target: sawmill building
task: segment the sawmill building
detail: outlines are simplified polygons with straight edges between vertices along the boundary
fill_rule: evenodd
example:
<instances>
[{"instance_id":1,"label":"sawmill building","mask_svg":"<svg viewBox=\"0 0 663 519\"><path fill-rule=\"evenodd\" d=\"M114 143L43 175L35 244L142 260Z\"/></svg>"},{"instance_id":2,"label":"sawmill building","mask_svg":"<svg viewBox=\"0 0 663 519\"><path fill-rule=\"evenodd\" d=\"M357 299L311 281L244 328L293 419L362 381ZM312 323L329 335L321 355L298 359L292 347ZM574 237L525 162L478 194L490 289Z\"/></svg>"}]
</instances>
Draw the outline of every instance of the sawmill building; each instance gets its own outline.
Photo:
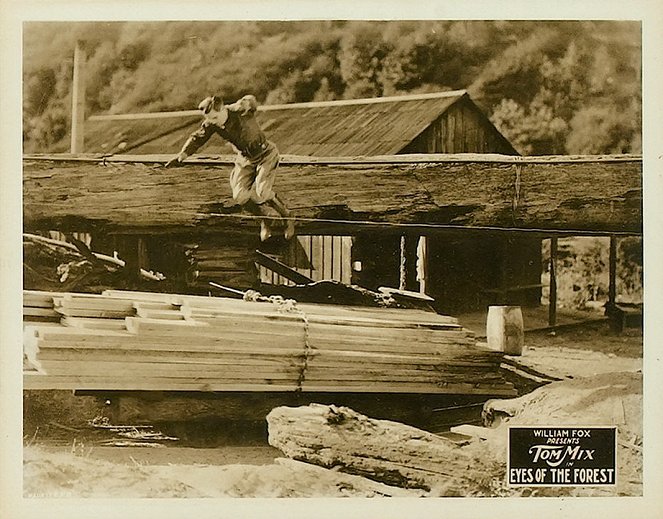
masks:
<instances>
[{"instance_id":1,"label":"sawmill building","mask_svg":"<svg viewBox=\"0 0 663 519\"><path fill-rule=\"evenodd\" d=\"M324 234L301 234L288 250L281 252L274 257L313 280L331 279L372 289L385 286L423 292L434 298L442 311L457 312L482 308L491 303L538 305L541 293L541 239L511 233L469 232L463 229L450 229L425 236L419 228L398 227L374 229L358 226L326 225ZM259 107L259 119L264 130L285 156L337 158L435 154L465 154L469 153L518 155L516 150L488 119L464 90L437 93L376 98L263 106ZM85 123L85 153L144 155L176 153L189 133L201 123L198 110L178 112L92 116ZM293 284L264 265L256 272L245 258L253 243L252 238L235 234L216 235L196 244L190 255L194 263L187 278L202 288L210 281L243 289L259 280L263 284ZM143 267L168 270L161 260L165 255L154 244L143 247ZM232 154L230 146L221 139L212 139L197 155L203 157ZM97 238L95 246L103 248L123 248L116 238L109 244ZM344 208L339 204L338 211L327 211L328 220L342 220ZM434 225L438 216L421 211L420 221ZM283 192L286 201L298 197L297 193ZM453 221L453 215L444 214L444 222ZM335 193L325 193L333 199Z\"/></svg>"}]
</instances>

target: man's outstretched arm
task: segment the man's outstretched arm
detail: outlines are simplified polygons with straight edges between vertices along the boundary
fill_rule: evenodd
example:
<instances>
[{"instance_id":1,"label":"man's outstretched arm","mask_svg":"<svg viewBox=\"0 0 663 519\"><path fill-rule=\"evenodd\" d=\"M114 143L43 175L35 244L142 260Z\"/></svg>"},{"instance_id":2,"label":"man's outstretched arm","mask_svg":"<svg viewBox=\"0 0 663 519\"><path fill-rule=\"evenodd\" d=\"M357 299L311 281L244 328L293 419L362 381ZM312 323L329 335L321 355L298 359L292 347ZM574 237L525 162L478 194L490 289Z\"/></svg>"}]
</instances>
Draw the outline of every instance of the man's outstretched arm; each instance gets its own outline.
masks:
<instances>
[{"instance_id":1,"label":"man's outstretched arm","mask_svg":"<svg viewBox=\"0 0 663 519\"><path fill-rule=\"evenodd\" d=\"M174 157L169 160L164 166L168 167L180 165L186 158L197 151L200 147L204 145L215 132L213 125L212 125L204 121L200 128L191 134L183 146L181 151Z\"/></svg>"}]
</instances>

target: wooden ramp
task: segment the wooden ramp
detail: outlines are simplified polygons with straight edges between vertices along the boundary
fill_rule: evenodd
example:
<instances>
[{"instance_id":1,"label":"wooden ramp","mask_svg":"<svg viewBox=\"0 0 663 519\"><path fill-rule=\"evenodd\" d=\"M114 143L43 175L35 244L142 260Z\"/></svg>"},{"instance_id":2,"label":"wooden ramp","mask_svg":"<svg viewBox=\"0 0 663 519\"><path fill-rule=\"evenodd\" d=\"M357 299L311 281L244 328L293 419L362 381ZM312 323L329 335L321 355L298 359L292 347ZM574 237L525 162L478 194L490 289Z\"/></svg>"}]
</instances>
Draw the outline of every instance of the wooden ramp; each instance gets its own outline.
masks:
<instances>
[{"instance_id":1,"label":"wooden ramp","mask_svg":"<svg viewBox=\"0 0 663 519\"><path fill-rule=\"evenodd\" d=\"M515 395L514 387L503 379L499 369L502 354L478 347L472 333L460 326L456 319L421 310L376 308L296 303L292 301L250 302L236 299L112 290L99 294L83 294L24 291L24 353L32 371L24 371L24 389L63 389L127 391L284 392L338 392L426 394Z\"/></svg>"}]
</instances>

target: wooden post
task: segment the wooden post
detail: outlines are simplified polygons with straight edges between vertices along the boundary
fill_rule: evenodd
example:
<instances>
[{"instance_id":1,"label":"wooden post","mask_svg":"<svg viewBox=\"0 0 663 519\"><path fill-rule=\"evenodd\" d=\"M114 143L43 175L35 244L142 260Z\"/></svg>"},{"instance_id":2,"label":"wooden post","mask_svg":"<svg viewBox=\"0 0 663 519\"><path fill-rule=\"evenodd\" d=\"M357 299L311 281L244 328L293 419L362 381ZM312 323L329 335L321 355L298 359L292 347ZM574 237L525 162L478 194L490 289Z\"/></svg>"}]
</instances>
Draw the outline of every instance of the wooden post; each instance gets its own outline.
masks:
<instances>
[{"instance_id":1,"label":"wooden post","mask_svg":"<svg viewBox=\"0 0 663 519\"><path fill-rule=\"evenodd\" d=\"M522 312L521 308L517 306L489 306L486 328L488 348L495 350L501 351L508 355L521 355L524 343L524 328Z\"/></svg>"},{"instance_id":2,"label":"wooden post","mask_svg":"<svg viewBox=\"0 0 663 519\"><path fill-rule=\"evenodd\" d=\"M498 303L501 305L506 305L509 303L508 298L508 286L509 281L508 272L508 257L510 249L509 244L510 237L502 237L502 248L500 262L500 293L499 297L500 299Z\"/></svg>"},{"instance_id":3,"label":"wooden post","mask_svg":"<svg viewBox=\"0 0 663 519\"><path fill-rule=\"evenodd\" d=\"M549 239L551 240L550 247L550 257L549 264L550 274L549 307L549 313L548 324L552 327L556 326L557 316L557 279L556 267L557 261L558 239L555 235Z\"/></svg>"},{"instance_id":4,"label":"wooden post","mask_svg":"<svg viewBox=\"0 0 663 519\"><path fill-rule=\"evenodd\" d=\"M406 254L406 236L402 235L400 238L400 242L399 271L399 290L405 290L407 286L407 277Z\"/></svg>"},{"instance_id":5,"label":"wooden post","mask_svg":"<svg viewBox=\"0 0 663 519\"><path fill-rule=\"evenodd\" d=\"M121 259L125 260L125 274L128 279L134 281L140 279L140 268L149 269L149 263L148 258L147 245L143 237L135 235L125 235L119 237L119 242L117 248Z\"/></svg>"},{"instance_id":6,"label":"wooden post","mask_svg":"<svg viewBox=\"0 0 663 519\"><path fill-rule=\"evenodd\" d=\"M82 153L84 150L84 132L85 110L85 91L86 87L85 66L86 57L82 42L78 41L75 48L74 57L72 92L71 140L70 150L72 154L77 153Z\"/></svg>"},{"instance_id":7,"label":"wooden post","mask_svg":"<svg viewBox=\"0 0 663 519\"><path fill-rule=\"evenodd\" d=\"M428 274L428 238L425 236L420 236L417 245L417 258L416 262L417 278L419 282L419 292L422 294L426 294Z\"/></svg>"},{"instance_id":8,"label":"wooden post","mask_svg":"<svg viewBox=\"0 0 663 519\"><path fill-rule=\"evenodd\" d=\"M616 277L617 255L617 238L614 234L610 236L609 259L609 281L608 304L609 307L613 307L616 302Z\"/></svg>"}]
</instances>

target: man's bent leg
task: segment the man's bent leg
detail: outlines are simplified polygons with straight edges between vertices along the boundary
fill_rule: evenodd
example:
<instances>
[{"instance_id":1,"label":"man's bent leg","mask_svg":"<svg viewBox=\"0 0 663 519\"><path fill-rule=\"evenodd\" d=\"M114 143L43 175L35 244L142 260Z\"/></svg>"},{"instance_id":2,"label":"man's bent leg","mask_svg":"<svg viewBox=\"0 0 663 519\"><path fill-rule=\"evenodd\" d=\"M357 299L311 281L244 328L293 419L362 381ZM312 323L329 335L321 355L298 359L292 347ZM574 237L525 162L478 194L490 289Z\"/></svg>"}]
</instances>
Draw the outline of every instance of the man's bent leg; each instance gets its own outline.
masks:
<instances>
[{"instance_id":1,"label":"man's bent leg","mask_svg":"<svg viewBox=\"0 0 663 519\"><path fill-rule=\"evenodd\" d=\"M265 206L267 204L258 204L254 201L250 199L246 203L242 204L242 208L256 216L261 216L266 217L260 219L261 228L260 233L261 241L266 241L272 234L272 230L269 221L271 215Z\"/></svg>"},{"instance_id":2,"label":"man's bent leg","mask_svg":"<svg viewBox=\"0 0 663 519\"><path fill-rule=\"evenodd\" d=\"M252 194L256 173L254 166L247 160L242 157L238 157L236 161L235 166L230 176L230 183L234 200L250 213L257 216L269 216L268 211L253 199ZM272 234L268 219L265 218L260 220L261 226L260 235L261 241L266 241Z\"/></svg>"},{"instance_id":3,"label":"man's bent leg","mask_svg":"<svg viewBox=\"0 0 663 519\"><path fill-rule=\"evenodd\" d=\"M294 221L291 217L291 214L287 207L278 196L279 195L274 194L274 196L268 203L285 219L286 223L286 228L284 231L284 236L286 240L291 239L295 234L295 226Z\"/></svg>"},{"instance_id":4,"label":"man's bent leg","mask_svg":"<svg viewBox=\"0 0 663 519\"><path fill-rule=\"evenodd\" d=\"M231 186L233 199L239 204L243 206L250 200L252 200L252 191L256 175L256 171L253 165L244 157L238 156L236 159L235 165L230 175L229 181Z\"/></svg>"}]
</instances>

